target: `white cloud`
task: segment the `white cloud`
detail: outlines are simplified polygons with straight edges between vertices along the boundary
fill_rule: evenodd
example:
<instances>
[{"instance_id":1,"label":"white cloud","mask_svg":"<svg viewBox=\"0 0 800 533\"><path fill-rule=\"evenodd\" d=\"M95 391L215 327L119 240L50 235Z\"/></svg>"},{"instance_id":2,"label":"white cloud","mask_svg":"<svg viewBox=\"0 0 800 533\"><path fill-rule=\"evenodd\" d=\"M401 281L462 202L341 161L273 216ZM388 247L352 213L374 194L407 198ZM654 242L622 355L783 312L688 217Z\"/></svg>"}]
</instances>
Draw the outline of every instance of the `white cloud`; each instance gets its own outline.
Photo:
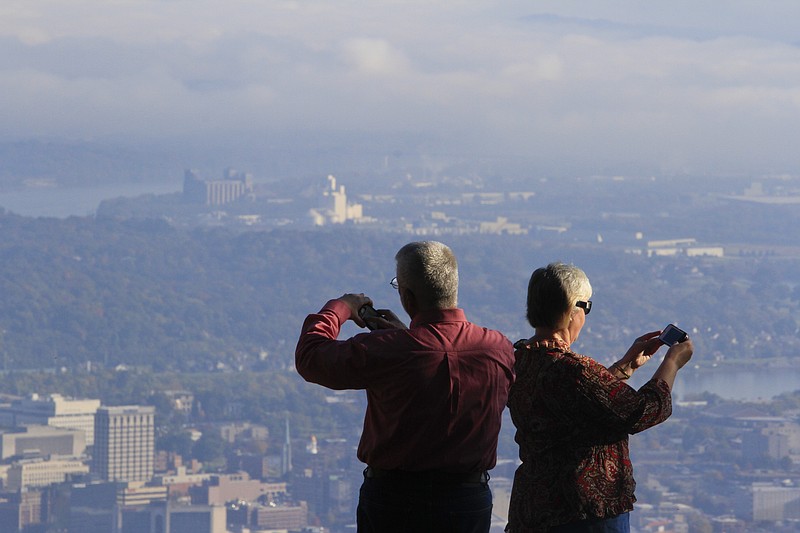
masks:
<instances>
[{"instance_id":1,"label":"white cloud","mask_svg":"<svg viewBox=\"0 0 800 533\"><path fill-rule=\"evenodd\" d=\"M451 152L512 154L541 158L640 162L655 168L691 169L756 168L765 163L800 172L800 156L787 148L800 117L800 48L791 42L800 8L792 2L732 2L722 11L716 3L679 1L663 9L635 2L516 1L498 5L478 1L408 2L390 1L358 2L222 0L79 0L75 2L7 0L0 9L0 41L10 53L0 56L1 139L35 136L169 138L244 135L300 129L367 132L377 137L396 132L419 132L448 142Z\"/></svg>"},{"instance_id":2,"label":"white cloud","mask_svg":"<svg viewBox=\"0 0 800 533\"><path fill-rule=\"evenodd\" d=\"M358 38L345 41L343 48L345 59L358 70L367 74L401 75L409 71L408 61L404 55L385 40L377 39Z\"/></svg>"}]
</instances>

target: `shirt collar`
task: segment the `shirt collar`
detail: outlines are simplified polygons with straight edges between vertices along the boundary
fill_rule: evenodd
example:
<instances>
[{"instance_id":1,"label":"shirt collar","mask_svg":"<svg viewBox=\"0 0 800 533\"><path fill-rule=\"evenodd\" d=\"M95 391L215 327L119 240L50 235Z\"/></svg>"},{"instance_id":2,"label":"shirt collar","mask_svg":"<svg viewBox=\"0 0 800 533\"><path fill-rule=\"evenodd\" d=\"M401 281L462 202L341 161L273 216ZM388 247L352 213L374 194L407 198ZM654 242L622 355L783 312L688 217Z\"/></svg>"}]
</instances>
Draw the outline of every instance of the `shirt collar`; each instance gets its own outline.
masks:
<instances>
[{"instance_id":1,"label":"shirt collar","mask_svg":"<svg viewBox=\"0 0 800 533\"><path fill-rule=\"evenodd\" d=\"M558 349L562 351L570 351L570 345L561 339L557 338L545 339L538 339L533 338L520 340L514 343L514 347L518 349L524 347L531 349L545 348L546 349Z\"/></svg>"},{"instance_id":2,"label":"shirt collar","mask_svg":"<svg viewBox=\"0 0 800 533\"><path fill-rule=\"evenodd\" d=\"M436 309L421 311L418 312L411 321L410 328L419 327L428 324L442 322L467 322L465 314L463 310L458 308L452 308L450 309Z\"/></svg>"}]
</instances>

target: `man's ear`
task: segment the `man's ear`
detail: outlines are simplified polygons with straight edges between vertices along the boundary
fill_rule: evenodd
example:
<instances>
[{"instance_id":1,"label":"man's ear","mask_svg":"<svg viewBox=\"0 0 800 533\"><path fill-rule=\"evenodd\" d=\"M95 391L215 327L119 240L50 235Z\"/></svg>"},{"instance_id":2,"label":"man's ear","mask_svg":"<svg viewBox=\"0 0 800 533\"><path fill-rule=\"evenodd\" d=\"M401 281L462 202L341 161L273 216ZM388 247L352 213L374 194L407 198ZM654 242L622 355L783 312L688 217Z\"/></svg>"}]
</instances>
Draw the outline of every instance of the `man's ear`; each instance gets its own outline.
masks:
<instances>
[{"instance_id":1,"label":"man's ear","mask_svg":"<svg viewBox=\"0 0 800 533\"><path fill-rule=\"evenodd\" d=\"M404 309L409 316L413 319L419 309L418 303L416 297L412 291L404 287L400 287L399 292L401 303Z\"/></svg>"}]
</instances>

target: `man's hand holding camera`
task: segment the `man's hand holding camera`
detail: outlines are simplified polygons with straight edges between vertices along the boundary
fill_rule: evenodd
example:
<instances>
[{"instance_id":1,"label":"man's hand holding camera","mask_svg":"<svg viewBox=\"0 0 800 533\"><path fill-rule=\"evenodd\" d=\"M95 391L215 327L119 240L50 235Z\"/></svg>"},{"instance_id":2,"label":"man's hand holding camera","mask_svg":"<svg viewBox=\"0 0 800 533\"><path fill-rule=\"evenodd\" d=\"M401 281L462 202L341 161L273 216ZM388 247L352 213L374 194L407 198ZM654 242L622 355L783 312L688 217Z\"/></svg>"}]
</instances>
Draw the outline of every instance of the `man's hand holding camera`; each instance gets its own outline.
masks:
<instances>
[{"instance_id":1,"label":"man's hand holding camera","mask_svg":"<svg viewBox=\"0 0 800 533\"><path fill-rule=\"evenodd\" d=\"M362 293L355 294L351 293L346 293L338 299L347 304L350 309L350 317L358 326L367 328L371 330L386 329L408 329L406 325L400 320L394 312L388 309L374 309L372 306L372 300Z\"/></svg>"}]
</instances>

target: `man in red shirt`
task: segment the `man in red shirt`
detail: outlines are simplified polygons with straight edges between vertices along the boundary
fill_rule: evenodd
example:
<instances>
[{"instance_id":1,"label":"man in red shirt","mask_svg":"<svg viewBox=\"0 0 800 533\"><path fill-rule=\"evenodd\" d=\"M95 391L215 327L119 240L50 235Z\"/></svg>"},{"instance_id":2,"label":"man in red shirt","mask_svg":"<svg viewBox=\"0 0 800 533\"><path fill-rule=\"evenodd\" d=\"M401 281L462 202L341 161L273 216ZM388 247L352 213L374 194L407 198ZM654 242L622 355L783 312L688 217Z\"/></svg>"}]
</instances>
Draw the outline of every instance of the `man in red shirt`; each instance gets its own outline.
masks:
<instances>
[{"instance_id":1,"label":"man in red shirt","mask_svg":"<svg viewBox=\"0 0 800 533\"><path fill-rule=\"evenodd\" d=\"M334 389L365 389L368 401L358 456L366 464L357 513L358 533L425 532L443 531L485 533L490 529L492 503L487 471L494 467L501 417L513 378L514 353L510 341L500 333L468 322L463 311L457 308L458 272L455 256L447 246L435 241L407 243L396 255L397 276L391 283L399 292L401 304L412 320L408 329L390 309L378 309L379 317L366 319L373 330L342 341L336 340L343 323L350 319L363 328L366 324L359 314L361 307L373 303L363 294L346 294L325 304L319 313L306 317L296 351L296 369L308 381Z\"/></svg>"}]
</instances>

